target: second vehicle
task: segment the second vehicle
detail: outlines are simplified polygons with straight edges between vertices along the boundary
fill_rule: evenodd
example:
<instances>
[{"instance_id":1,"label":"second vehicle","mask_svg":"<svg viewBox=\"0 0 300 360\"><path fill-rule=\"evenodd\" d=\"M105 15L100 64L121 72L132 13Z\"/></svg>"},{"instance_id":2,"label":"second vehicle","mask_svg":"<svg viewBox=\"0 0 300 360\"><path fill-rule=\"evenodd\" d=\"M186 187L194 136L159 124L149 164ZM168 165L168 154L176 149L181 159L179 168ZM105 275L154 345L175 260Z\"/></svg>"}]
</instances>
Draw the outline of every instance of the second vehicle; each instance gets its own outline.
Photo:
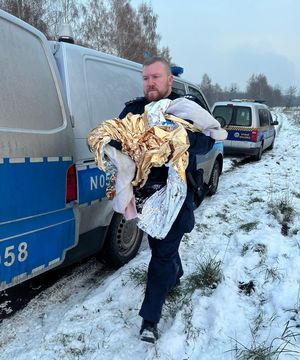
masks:
<instances>
[{"instance_id":1,"label":"second vehicle","mask_svg":"<svg viewBox=\"0 0 300 360\"><path fill-rule=\"evenodd\" d=\"M253 100L237 100L217 102L213 105L212 111L214 116L228 132L227 140L224 141L224 154L230 154L251 155L256 160L260 160L263 152L268 148L272 149L275 141L276 133L274 125L278 125L278 121L273 121L271 113L268 107L263 103Z\"/></svg>"}]
</instances>

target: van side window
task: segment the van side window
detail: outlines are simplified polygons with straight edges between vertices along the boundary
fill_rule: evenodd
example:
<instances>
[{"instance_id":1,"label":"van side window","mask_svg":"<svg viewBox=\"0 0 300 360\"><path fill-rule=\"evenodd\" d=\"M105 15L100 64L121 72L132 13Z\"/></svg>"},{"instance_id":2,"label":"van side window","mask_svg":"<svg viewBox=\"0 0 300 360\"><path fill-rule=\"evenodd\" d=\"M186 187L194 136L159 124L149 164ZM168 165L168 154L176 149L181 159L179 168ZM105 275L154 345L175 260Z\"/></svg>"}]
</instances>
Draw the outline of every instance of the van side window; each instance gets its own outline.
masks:
<instances>
[{"instance_id":1,"label":"van side window","mask_svg":"<svg viewBox=\"0 0 300 360\"><path fill-rule=\"evenodd\" d=\"M274 123L273 122L273 119L270 111L268 111L269 123L270 124Z\"/></svg>"},{"instance_id":2,"label":"van side window","mask_svg":"<svg viewBox=\"0 0 300 360\"><path fill-rule=\"evenodd\" d=\"M82 119L84 124L79 127L76 131L80 131L80 136L86 136L90 129L94 127L104 120L115 117L121 111L124 106L125 101L127 101L129 95L135 97L141 96L142 92L141 75L139 69L131 68L125 65L115 63L115 62L104 61L95 57L85 56L84 60L85 86L87 97L88 111ZM73 95L79 98L75 99L80 103L80 91ZM80 115L71 109L71 111L78 119ZM74 64L72 69L75 74L77 64ZM106 99L110 99L109 103Z\"/></svg>"},{"instance_id":3,"label":"van side window","mask_svg":"<svg viewBox=\"0 0 300 360\"><path fill-rule=\"evenodd\" d=\"M187 95L186 94L185 85L182 83L175 81L174 80L172 88L172 92L173 92L181 96Z\"/></svg>"},{"instance_id":4,"label":"van side window","mask_svg":"<svg viewBox=\"0 0 300 360\"><path fill-rule=\"evenodd\" d=\"M199 105L203 107L206 110L210 112L209 106L208 105L205 100L200 91L194 88L195 87L188 86L188 94L195 95L193 96L197 97Z\"/></svg>"},{"instance_id":5,"label":"van side window","mask_svg":"<svg viewBox=\"0 0 300 360\"><path fill-rule=\"evenodd\" d=\"M261 127L266 126L268 126L270 124L270 120L269 115L267 110L263 109L259 109L259 115L260 125Z\"/></svg>"},{"instance_id":6,"label":"van side window","mask_svg":"<svg viewBox=\"0 0 300 360\"><path fill-rule=\"evenodd\" d=\"M5 70L1 74L1 87L0 106L1 112L0 123L0 127L6 129L20 131L47 131L61 127L66 120L65 111L62 104L61 94L58 94L58 87L55 76L47 56L45 46L42 39L26 30L1 18L1 40L0 63Z\"/></svg>"}]
</instances>

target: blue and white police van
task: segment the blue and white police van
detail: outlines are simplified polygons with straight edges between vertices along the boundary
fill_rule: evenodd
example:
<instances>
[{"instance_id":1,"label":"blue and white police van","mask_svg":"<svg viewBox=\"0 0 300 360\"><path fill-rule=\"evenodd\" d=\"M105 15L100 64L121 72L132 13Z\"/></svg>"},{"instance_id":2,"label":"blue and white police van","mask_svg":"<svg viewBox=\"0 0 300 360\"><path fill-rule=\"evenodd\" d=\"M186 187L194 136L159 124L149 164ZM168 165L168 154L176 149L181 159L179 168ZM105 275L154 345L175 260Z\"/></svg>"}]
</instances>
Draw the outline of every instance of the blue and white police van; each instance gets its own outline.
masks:
<instances>
[{"instance_id":1,"label":"blue and white police van","mask_svg":"<svg viewBox=\"0 0 300 360\"><path fill-rule=\"evenodd\" d=\"M275 142L276 134L275 125L279 125L277 120L273 121L270 110L267 105L259 101L251 99L235 99L230 101L222 101L214 103L212 109L214 117L224 126L228 133L228 137L224 142L224 154L251 155L257 161L261 159L264 150L273 148Z\"/></svg>"},{"instance_id":2,"label":"blue and white police van","mask_svg":"<svg viewBox=\"0 0 300 360\"><path fill-rule=\"evenodd\" d=\"M100 252L111 265L118 267L135 257L144 234L137 227L134 221L127 221L119 214L114 213L111 202L105 196L106 183L109 175L98 169L86 143L87 133L102 121L117 116L124 106L125 101L142 95L142 65L67 42L49 42L43 34L28 24L0 10L0 65L1 77L0 100L0 291L51 269L66 265ZM218 144L213 151L202 159L207 183L211 181L215 192L222 166L222 145ZM176 91L183 94L187 92L197 94L208 108L206 101L197 87L178 78L174 84Z\"/></svg>"}]
</instances>

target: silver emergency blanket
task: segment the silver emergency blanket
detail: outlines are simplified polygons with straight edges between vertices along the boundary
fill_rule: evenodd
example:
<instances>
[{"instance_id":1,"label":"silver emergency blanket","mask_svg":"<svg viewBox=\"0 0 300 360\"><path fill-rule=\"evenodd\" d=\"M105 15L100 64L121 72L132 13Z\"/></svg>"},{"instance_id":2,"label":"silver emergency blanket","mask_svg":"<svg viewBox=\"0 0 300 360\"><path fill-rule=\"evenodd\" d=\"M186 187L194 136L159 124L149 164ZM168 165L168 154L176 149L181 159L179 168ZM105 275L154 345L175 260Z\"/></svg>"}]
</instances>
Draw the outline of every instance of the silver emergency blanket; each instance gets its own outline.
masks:
<instances>
[{"instance_id":1,"label":"silver emergency blanket","mask_svg":"<svg viewBox=\"0 0 300 360\"><path fill-rule=\"evenodd\" d=\"M182 206L186 196L187 188L186 183L182 181L181 177L179 176L170 163L168 174L167 185L157 191L150 197L146 200L142 208L142 213L138 215L137 226L152 237L159 239L163 239L167 235L179 212Z\"/></svg>"},{"instance_id":2,"label":"silver emergency blanket","mask_svg":"<svg viewBox=\"0 0 300 360\"><path fill-rule=\"evenodd\" d=\"M168 177L166 186L156 192L146 200L142 208L142 213L138 215L137 226L153 238L162 239L167 235L179 212L183 204L186 197L187 189L186 180L182 178L178 172L174 168L172 161L165 165L168 166ZM156 102L153 102L146 106L146 111L148 123L150 127L155 126L169 126L174 129L179 126L175 123L166 119L164 115L172 100L164 99Z\"/></svg>"}]
</instances>

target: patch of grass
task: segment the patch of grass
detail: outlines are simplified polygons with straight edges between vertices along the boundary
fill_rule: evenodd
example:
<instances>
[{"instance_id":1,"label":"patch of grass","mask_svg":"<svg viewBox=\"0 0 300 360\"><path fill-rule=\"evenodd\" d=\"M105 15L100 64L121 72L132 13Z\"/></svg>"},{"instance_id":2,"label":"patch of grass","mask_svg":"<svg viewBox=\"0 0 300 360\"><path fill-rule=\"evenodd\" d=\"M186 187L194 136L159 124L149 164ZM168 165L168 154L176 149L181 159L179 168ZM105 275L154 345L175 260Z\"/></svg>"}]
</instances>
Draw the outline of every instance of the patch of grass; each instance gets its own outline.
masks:
<instances>
[{"instance_id":1,"label":"patch of grass","mask_svg":"<svg viewBox=\"0 0 300 360\"><path fill-rule=\"evenodd\" d=\"M187 277L185 287L188 292L193 293L197 289L205 290L206 289L215 289L222 280L223 279L223 275L221 267L222 263L220 260L216 260L215 258L210 257L202 263L198 262L196 269L192 274Z\"/></svg>"},{"instance_id":2,"label":"patch of grass","mask_svg":"<svg viewBox=\"0 0 300 360\"><path fill-rule=\"evenodd\" d=\"M209 257L203 262L198 262L196 266L196 270L191 274L184 279L184 283L178 285L171 289L166 300L164 308L164 313L168 316L175 317L177 313L181 310L186 311L185 307L190 304L192 294L198 289L202 290L204 294L210 294L217 286L221 282L223 278L223 274L221 268L222 262L215 259L216 258Z\"/></svg>"},{"instance_id":3,"label":"patch of grass","mask_svg":"<svg viewBox=\"0 0 300 360\"><path fill-rule=\"evenodd\" d=\"M286 311L292 312L293 316L292 314L291 320L296 322L295 328L299 329L300 332L300 287L299 285L298 291L297 302L296 300L295 308L289 309Z\"/></svg>"},{"instance_id":4,"label":"patch of grass","mask_svg":"<svg viewBox=\"0 0 300 360\"><path fill-rule=\"evenodd\" d=\"M267 246L264 244L258 243L254 244L248 243L244 243L241 252L241 256L245 256L246 253L251 250L252 251L258 253L262 256L266 255L267 251Z\"/></svg>"},{"instance_id":5,"label":"patch of grass","mask_svg":"<svg viewBox=\"0 0 300 360\"><path fill-rule=\"evenodd\" d=\"M268 205L269 205L269 211L272 216L277 220L280 225L281 223L281 231L282 235L286 236L289 234L290 226L293 221L296 212L292 204L292 200L290 195L289 193L285 193L275 200L271 198L271 199Z\"/></svg>"},{"instance_id":6,"label":"patch of grass","mask_svg":"<svg viewBox=\"0 0 300 360\"><path fill-rule=\"evenodd\" d=\"M172 318L175 318L176 314L183 308L190 303L190 294L186 293L183 288L182 286L178 285L174 287L173 287L168 294L164 307L164 312L169 316Z\"/></svg>"},{"instance_id":7,"label":"patch of grass","mask_svg":"<svg viewBox=\"0 0 300 360\"><path fill-rule=\"evenodd\" d=\"M287 355L291 356L295 359L299 359L300 352L296 350L297 346L297 342L299 338L300 334L293 329L295 327L289 326L289 321L285 327L283 332L280 337L277 337L270 341L266 340L260 343L257 343L256 338L252 332L252 343L248 346L244 345L235 339L235 344L234 348L229 351L233 351L237 360L277 360L282 355ZM293 348L289 347L293 346Z\"/></svg>"},{"instance_id":8,"label":"patch of grass","mask_svg":"<svg viewBox=\"0 0 300 360\"><path fill-rule=\"evenodd\" d=\"M252 248L253 251L258 253L262 255L265 255L267 252L267 246L265 244L257 243L258 244L254 244L254 246Z\"/></svg>"},{"instance_id":9,"label":"patch of grass","mask_svg":"<svg viewBox=\"0 0 300 360\"><path fill-rule=\"evenodd\" d=\"M249 243L244 243L246 244L243 244L241 252L241 256L245 256L246 253L250 250L250 246Z\"/></svg>"},{"instance_id":10,"label":"patch of grass","mask_svg":"<svg viewBox=\"0 0 300 360\"><path fill-rule=\"evenodd\" d=\"M216 216L220 218L223 222L228 222L229 220L228 214L225 212L224 213L219 212L215 214L217 215Z\"/></svg>"},{"instance_id":11,"label":"patch of grass","mask_svg":"<svg viewBox=\"0 0 300 360\"><path fill-rule=\"evenodd\" d=\"M296 125L300 125L300 113L298 112L296 112L292 110L290 116L293 120L293 121L295 124Z\"/></svg>"},{"instance_id":12,"label":"patch of grass","mask_svg":"<svg viewBox=\"0 0 300 360\"><path fill-rule=\"evenodd\" d=\"M147 278L147 273L148 269L146 264L143 264L139 266L141 267L136 268L132 268L130 269L130 273L129 275L130 277L136 285L136 286L140 286L144 287L146 286Z\"/></svg>"},{"instance_id":13,"label":"patch of grass","mask_svg":"<svg viewBox=\"0 0 300 360\"><path fill-rule=\"evenodd\" d=\"M294 196L299 199L300 199L300 192L293 191L292 193L293 195Z\"/></svg>"},{"instance_id":14,"label":"patch of grass","mask_svg":"<svg viewBox=\"0 0 300 360\"><path fill-rule=\"evenodd\" d=\"M229 206L226 204L225 204L222 210L216 213L215 216L219 217L223 222L228 222L230 219L230 213Z\"/></svg>"},{"instance_id":15,"label":"patch of grass","mask_svg":"<svg viewBox=\"0 0 300 360\"><path fill-rule=\"evenodd\" d=\"M253 203L262 202L264 202L264 200L260 198L256 197L252 198L248 201L248 203L249 205Z\"/></svg>"},{"instance_id":16,"label":"patch of grass","mask_svg":"<svg viewBox=\"0 0 300 360\"><path fill-rule=\"evenodd\" d=\"M254 338L254 334L257 334L258 330L263 326L265 320L263 312L259 311L257 315L254 320L254 326L252 330L252 335ZM271 318L271 321L275 320L273 319L275 318Z\"/></svg>"},{"instance_id":17,"label":"patch of grass","mask_svg":"<svg viewBox=\"0 0 300 360\"><path fill-rule=\"evenodd\" d=\"M240 292L242 292L246 295L250 296L255 290L255 284L253 280L250 280L250 281L246 283L244 282L239 282L238 289L239 287Z\"/></svg>"},{"instance_id":18,"label":"patch of grass","mask_svg":"<svg viewBox=\"0 0 300 360\"><path fill-rule=\"evenodd\" d=\"M181 241L182 243L189 244L189 240L190 240L188 235L186 234L184 234Z\"/></svg>"},{"instance_id":19,"label":"patch of grass","mask_svg":"<svg viewBox=\"0 0 300 360\"><path fill-rule=\"evenodd\" d=\"M185 326L184 333L185 331L186 337L186 341L189 346L190 342L191 341L196 341L198 338L200 333L200 329L195 327L192 322L192 319L193 311L191 306L185 308L182 315Z\"/></svg>"},{"instance_id":20,"label":"patch of grass","mask_svg":"<svg viewBox=\"0 0 300 360\"><path fill-rule=\"evenodd\" d=\"M208 225L204 223L200 224L201 223L196 223L195 226L195 228L197 232L201 232L201 233L206 230L208 229Z\"/></svg>"},{"instance_id":21,"label":"patch of grass","mask_svg":"<svg viewBox=\"0 0 300 360\"><path fill-rule=\"evenodd\" d=\"M83 356L86 351L88 350L86 344L85 338L85 334L84 333L74 334L68 334L60 333L58 339L62 344L67 352L74 357L79 357Z\"/></svg>"},{"instance_id":22,"label":"patch of grass","mask_svg":"<svg viewBox=\"0 0 300 360\"><path fill-rule=\"evenodd\" d=\"M279 280L283 277L282 276L280 273L278 268L276 267L266 267L265 272L265 280L270 280L272 281Z\"/></svg>"},{"instance_id":23,"label":"patch of grass","mask_svg":"<svg viewBox=\"0 0 300 360\"><path fill-rule=\"evenodd\" d=\"M257 225L260 223L257 221L253 222L251 222L240 225L240 227L239 228L244 231L249 232L257 228Z\"/></svg>"}]
</instances>

